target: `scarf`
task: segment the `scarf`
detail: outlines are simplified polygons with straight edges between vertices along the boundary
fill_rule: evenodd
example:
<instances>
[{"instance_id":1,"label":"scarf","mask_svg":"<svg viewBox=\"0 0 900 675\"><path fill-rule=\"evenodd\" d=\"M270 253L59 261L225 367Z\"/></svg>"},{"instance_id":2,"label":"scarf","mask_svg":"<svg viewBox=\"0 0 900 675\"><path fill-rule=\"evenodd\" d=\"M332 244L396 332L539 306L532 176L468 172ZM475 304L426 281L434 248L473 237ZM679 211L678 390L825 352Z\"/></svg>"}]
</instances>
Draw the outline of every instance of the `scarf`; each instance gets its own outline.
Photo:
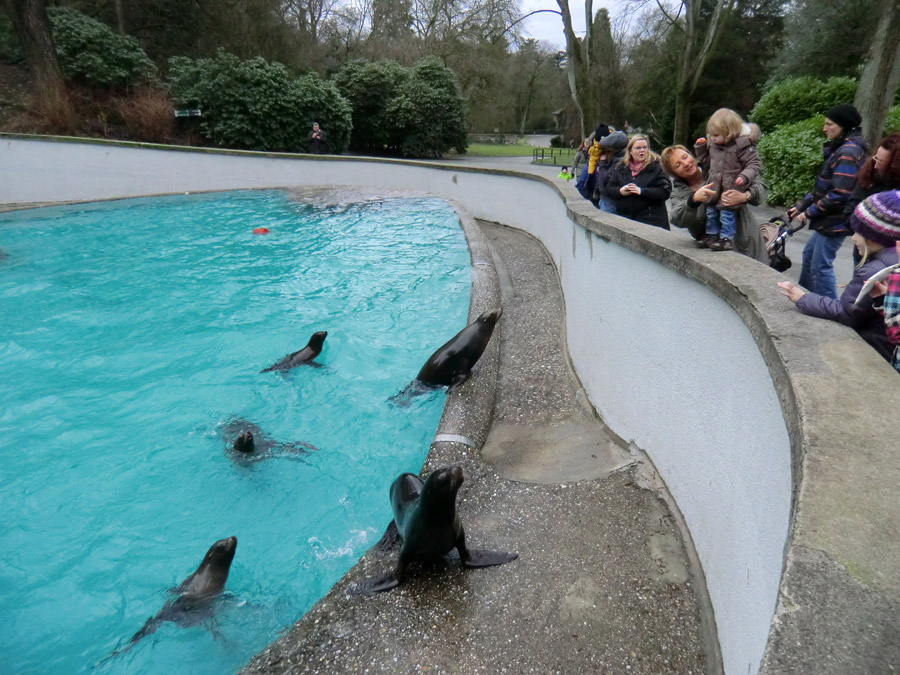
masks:
<instances>
[{"instance_id":1,"label":"scarf","mask_svg":"<svg viewBox=\"0 0 900 675\"><path fill-rule=\"evenodd\" d=\"M634 160L630 159L628 165L631 172L633 178L645 168L645 164L639 164L634 162Z\"/></svg>"}]
</instances>

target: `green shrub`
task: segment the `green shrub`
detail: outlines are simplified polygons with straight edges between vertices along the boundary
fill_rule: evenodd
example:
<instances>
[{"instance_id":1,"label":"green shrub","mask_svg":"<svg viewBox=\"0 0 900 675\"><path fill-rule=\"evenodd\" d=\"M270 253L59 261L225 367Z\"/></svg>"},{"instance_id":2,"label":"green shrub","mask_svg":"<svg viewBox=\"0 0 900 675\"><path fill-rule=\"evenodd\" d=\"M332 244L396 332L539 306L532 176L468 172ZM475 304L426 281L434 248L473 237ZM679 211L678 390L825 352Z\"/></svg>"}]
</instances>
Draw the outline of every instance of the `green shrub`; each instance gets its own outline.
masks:
<instances>
[{"instance_id":1,"label":"green shrub","mask_svg":"<svg viewBox=\"0 0 900 675\"><path fill-rule=\"evenodd\" d=\"M73 9L62 7L49 7L47 11L61 68L66 80L107 88L122 87L152 81L156 76L156 67L147 56L135 38L117 34L108 26Z\"/></svg>"},{"instance_id":2,"label":"green shrub","mask_svg":"<svg viewBox=\"0 0 900 675\"><path fill-rule=\"evenodd\" d=\"M900 105L895 105L890 109L884 124L884 131L882 135L883 137L895 132L900 132Z\"/></svg>"},{"instance_id":3,"label":"green shrub","mask_svg":"<svg viewBox=\"0 0 900 675\"><path fill-rule=\"evenodd\" d=\"M826 80L806 76L787 79L775 84L762 96L750 112L749 118L758 124L763 132L769 132L782 125L806 120L816 115L822 115L834 105L853 102L858 84L855 79L847 77L833 77Z\"/></svg>"},{"instance_id":4,"label":"green shrub","mask_svg":"<svg viewBox=\"0 0 900 675\"><path fill-rule=\"evenodd\" d=\"M772 132L762 137L758 145L759 154L762 160L764 175L770 189L768 200L770 204L792 205L814 187L815 178L823 160L822 147L826 139L822 132L825 116L819 115L802 121L780 126Z\"/></svg>"},{"instance_id":5,"label":"green shrub","mask_svg":"<svg viewBox=\"0 0 900 675\"><path fill-rule=\"evenodd\" d=\"M436 58L427 57L416 64L409 79L398 87L397 94L388 107L387 117L391 126L391 146L397 148L404 157L437 157L451 149L463 154L467 146L466 104L459 93L453 73Z\"/></svg>"},{"instance_id":6,"label":"green shrub","mask_svg":"<svg viewBox=\"0 0 900 675\"><path fill-rule=\"evenodd\" d=\"M387 115L388 106L396 94L398 87L410 79L410 71L394 61L384 60L376 62L356 61L348 62L334 75L333 80L341 94L349 101L352 108L353 124L350 146L355 151L372 154L380 154L386 150L391 140L391 122Z\"/></svg>"},{"instance_id":7,"label":"green shrub","mask_svg":"<svg viewBox=\"0 0 900 675\"><path fill-rule=\"evenodd\" d=\"M11 21L4 12L0 11L0 63L15 64L19 64L24 63L24 55L22 51L19 38Z\"/></svg>"},{"instance_id":8,"label":"green shrub","mask_svg":"<svg viewBox=\"0 0 900 675\"><path fill-rule=\"evenodd\" d=\"M318 121L328 136L331 152L340 153L346 148L352 126L350 105L340 94L333 83L323 81L315 74L299 78L292 76L283 64L269 63L260 57L243 61L221 49L214 58L196 59L175 56L168 61L172 98L179 104L199 107L203 111L199 127L202 134L220 146L267 151L305 152L307 148L306 137L314 121Z\"/></svg>"}]
</instances>

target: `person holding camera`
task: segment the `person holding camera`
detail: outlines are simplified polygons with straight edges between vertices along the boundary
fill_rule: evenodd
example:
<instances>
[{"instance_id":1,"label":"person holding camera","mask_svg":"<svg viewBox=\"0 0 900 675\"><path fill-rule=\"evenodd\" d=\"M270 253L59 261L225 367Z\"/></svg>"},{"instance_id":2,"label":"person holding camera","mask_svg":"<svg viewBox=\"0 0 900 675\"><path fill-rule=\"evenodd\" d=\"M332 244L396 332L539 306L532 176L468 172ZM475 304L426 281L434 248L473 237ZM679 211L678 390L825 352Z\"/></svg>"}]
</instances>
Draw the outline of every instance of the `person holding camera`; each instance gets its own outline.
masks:
<instances>
[{"instance_id":1,"label":"person holding camera","mask_svg":"<svg viewBox=\"0 0 900 675\"><path fill-rule=\"evenodd\" d=\"M314 122L312 130L307 136L309 152L315 154L323 154L327 153L327 138L325 132L321 130L318 122Z\"/></svg>"}]
</instances>

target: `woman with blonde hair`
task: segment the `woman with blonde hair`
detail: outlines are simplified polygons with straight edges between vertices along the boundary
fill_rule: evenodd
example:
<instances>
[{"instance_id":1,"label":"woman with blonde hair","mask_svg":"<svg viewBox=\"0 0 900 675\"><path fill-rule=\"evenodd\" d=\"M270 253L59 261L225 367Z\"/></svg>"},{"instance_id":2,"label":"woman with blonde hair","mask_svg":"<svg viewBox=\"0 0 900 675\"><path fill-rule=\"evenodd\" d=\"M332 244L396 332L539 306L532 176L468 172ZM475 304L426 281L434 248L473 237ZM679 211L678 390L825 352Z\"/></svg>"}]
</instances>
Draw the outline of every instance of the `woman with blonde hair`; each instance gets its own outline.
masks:
<instances>
[{"instance_id":1,"label":"woman with blonde hair","mask_svg":"<svg viewBox=\"0 0 900 675\"><path fill-rule=\"evenodd\" d=\"M687 229L699 246L706 248L706 210L711 207L708 203L714 194L714 186L702 172L690 150L681 144L665 148L661 154L661 162L673 180L673 189L671 197L671 222L674 226ZM734 189L726 190L719 196L722 205L736 210L736 232L733 244L735 251L769 265L769 258L759 226L747 204L758 206L766 202L767 189L762 179L758 178L743 190Z\"/></svg>"},{"instance_id":2,"label":"woman with blonde hair","mask_svg":"<svg viewBox=\"0 0 900 675\"><path fill-rule=\"evenodd\" d=\"M623 160L610 169L607 175L603 196L615 204L617 214L624 217L668 230L669 226L666 202L671 192L671 184L663 168L658 155L650 150L648 137L644 135L635 135L628 143Z\"/></svg>"}]
</instances>

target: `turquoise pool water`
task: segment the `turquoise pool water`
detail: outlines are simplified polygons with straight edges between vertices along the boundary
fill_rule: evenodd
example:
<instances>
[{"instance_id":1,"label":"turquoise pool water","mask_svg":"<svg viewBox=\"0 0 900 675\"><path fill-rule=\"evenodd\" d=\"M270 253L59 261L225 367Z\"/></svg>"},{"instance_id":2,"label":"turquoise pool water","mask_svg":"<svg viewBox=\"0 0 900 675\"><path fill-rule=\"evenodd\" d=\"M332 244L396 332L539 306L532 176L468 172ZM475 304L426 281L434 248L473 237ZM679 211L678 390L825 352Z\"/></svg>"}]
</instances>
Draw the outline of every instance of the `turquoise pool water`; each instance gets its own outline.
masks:
<instances>
[{"instance_id":1,"label":"turquoise pool water","mask_svg":"<svg viewBox=\"0 0 900 675\"><path fill-rule=\"evenodd\" d=\"M416 399L409 408L395 408L386 401L412 379L429 354L465 324L470 288L469 254L455 215L445 203L435 199L399 199L335 206L300 205L281 192L259 191L136 200L51 208L0 215L0 318L0 493L4 510L0 519L0 671L21 673L132 672L233 672L307 610L379 538L390 519L388 486L398 472L419 470L442 411L443 392ZM239 540L225 599L216 616L220 639L204 626L180 628L168 622L125 654L97 666L118 644L124 644L167 600L167 590L192 573L213 541L233 535ZM236 418L248 419L277 440L312 443L319 451L236 464L225 451L222 428ZM316 330L328 330L319 368L301 367L285 373L258 371L302 347ZM269 235L252 235L256 227L268 227Z\"/></svg>"}]
</instances>

